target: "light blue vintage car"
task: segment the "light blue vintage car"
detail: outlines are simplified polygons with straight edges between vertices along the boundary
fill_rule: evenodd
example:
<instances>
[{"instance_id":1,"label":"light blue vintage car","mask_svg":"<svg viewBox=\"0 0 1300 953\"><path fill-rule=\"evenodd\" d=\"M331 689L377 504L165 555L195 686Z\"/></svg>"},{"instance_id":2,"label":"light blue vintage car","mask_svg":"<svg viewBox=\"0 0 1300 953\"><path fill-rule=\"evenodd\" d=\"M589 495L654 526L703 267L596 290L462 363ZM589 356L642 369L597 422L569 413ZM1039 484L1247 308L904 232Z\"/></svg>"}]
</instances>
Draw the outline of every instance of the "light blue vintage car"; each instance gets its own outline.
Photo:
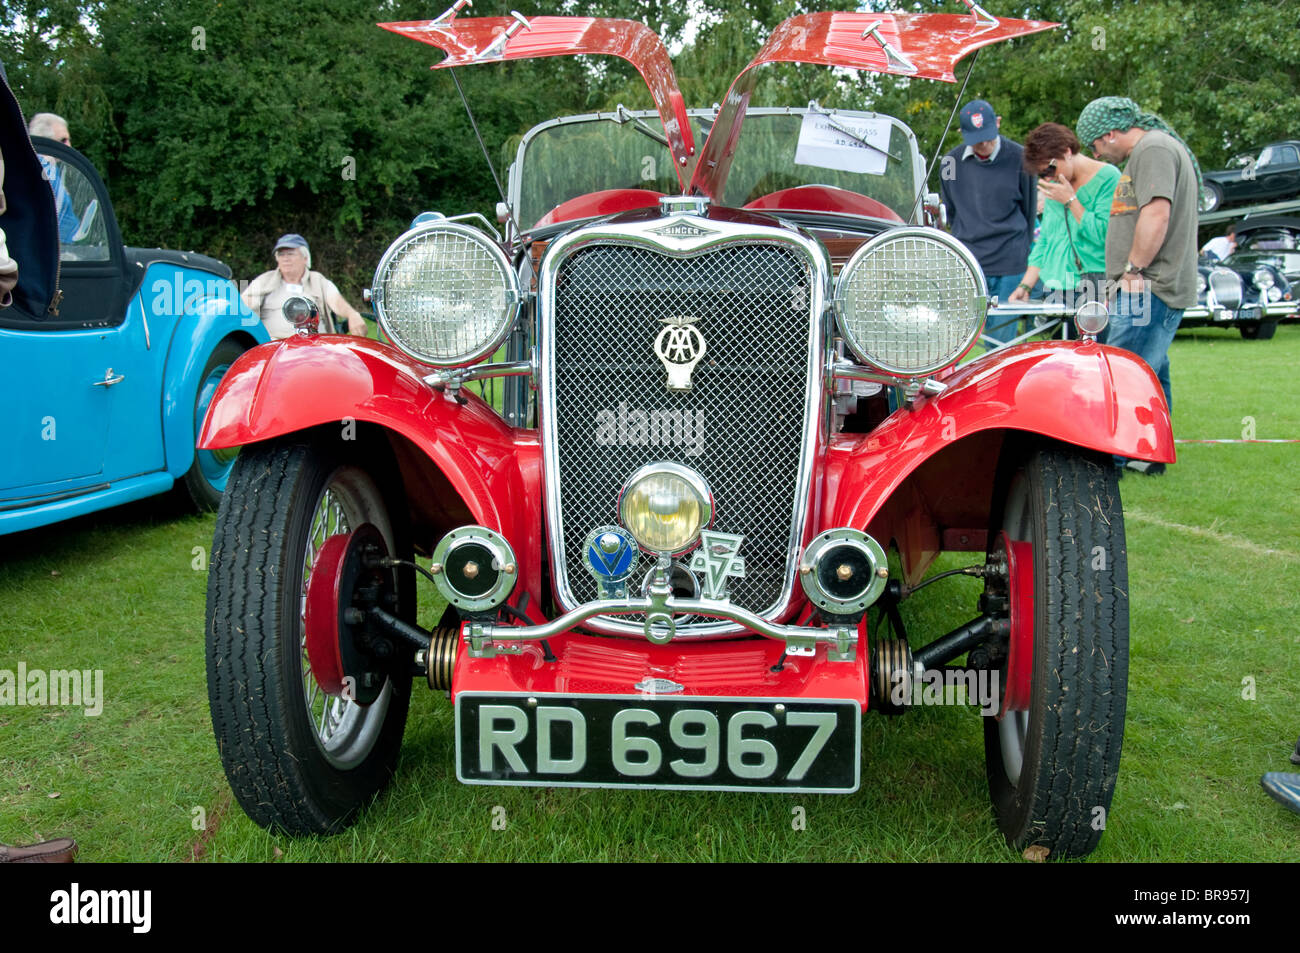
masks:
<instances>
[{"instance_id":1,"label":"light blue vintage car","mask_svg":"<svg viewBox=\"0 0 1300 953\"><path fill-rule=\"evenodd\" d=\"M269 339L261 323L242 303L227 266L205 255L124 246L105 186L88 159L66 145L40 138L15 142L11 134L5 144L7 210L0 220L20 272L12 306L0 310L0 349L6 366L0 382L0 530L5 535L169 491L181 483L199 508L215 508L226 483L235 452L195 451L196 431L226 370L242 352Z\"/></svg>"}]
</instances>

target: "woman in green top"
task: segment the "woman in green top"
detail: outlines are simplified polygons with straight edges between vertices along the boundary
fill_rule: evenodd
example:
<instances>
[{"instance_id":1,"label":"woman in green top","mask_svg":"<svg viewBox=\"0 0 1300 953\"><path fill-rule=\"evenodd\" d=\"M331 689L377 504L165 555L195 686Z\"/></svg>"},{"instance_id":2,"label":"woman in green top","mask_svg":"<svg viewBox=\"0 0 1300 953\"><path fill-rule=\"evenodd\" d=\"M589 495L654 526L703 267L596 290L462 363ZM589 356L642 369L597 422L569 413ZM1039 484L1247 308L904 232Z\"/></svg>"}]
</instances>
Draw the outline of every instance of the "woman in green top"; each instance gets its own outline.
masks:
<instances>
[{"instance_id":1,"label":"woman in green top","mask_svg":"<svg viewBox=\"0 0 1300 953\"><path fill-rule=\"evenodd\" d=\"M1121 175L1118 168L1081 155L1079 141L1071 129L1056 123L1044 123L1032 131L1024 142L1024 165L1037 176L1040 193L1048 200L1043 209L1040 234L1032 246L1025 275L1009 300L1025 301L1038 280L1051 292L1083 292L1092 298L1099 290L1095 285L1104 279L1106 237L1113 195ZM1086 278L1093 288L1080 287Z\"/></svg>"}]
</instances>

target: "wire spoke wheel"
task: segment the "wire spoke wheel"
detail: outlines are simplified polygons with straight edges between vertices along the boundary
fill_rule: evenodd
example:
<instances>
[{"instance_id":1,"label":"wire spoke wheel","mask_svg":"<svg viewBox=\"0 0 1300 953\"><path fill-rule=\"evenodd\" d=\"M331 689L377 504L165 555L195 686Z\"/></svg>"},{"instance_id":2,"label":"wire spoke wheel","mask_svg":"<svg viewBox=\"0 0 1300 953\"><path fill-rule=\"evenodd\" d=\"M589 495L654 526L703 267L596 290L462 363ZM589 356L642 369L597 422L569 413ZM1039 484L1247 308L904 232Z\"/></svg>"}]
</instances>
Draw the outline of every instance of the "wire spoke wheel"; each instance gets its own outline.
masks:
<instances>
[{"instance_id":1,"label":"wire spoke wheel","mask_svg":"<svg viewBox=\"0 0 1300 953\"><path fill-rule=\"evenodd\" d=\"M209 580L208 674L214 729L231 786L244 809L258 823L296 833L329 833L343 828L386 784L395 768L412 682L400 664L389 673L373 702L361 705L346 693L329 695L316 680L306 648L306 594L326 540L370 523L394 553L410 552L390 517L382 480L345 457L312 445L273 443L247 448L236 461L218 519Z\"/></svg>"},{"instance_id":2,"label":"wire spoke wheel","mask_svg":"<svg viewBox=\"0 0 1300 953\"><path fill-rule=\"evenodd\" d=\"M1096 847L1106 823L1119 765L1127 691L1128 643L1127 557L1118 479L1109 460L1062 446L1033 452L1011 476L1003 499L1001 528L1010 540L1031 543L1033 567L1032 679L1027 709L984 718L986 769L993 808L1000 828L1013 847L1047 846L1050 857L1082 856ZM999 680L1006 685L1005 666Z\"/></svg>"},{"instance_id":3,"label":"wire spoke wheel","mask_svg":"<svg viewBox=\"0 0 1300 953\"><path fill-rule=\"evenodd\" d=\"M304 704L322 754L336 767L346 769L361 763L373 747L382 728L391 694L391 687L386 685L374 703L363 706L344 696L331 696L322 691L312 672L306 642L306 595L321 547L331 536L344 533L382 513L382 507L370 494L374 487L356 468L342 468L333 475L323 490L312 514L304 553L299 622L299 653ZM391 526L383 525L380 530L391 540Z\"/></svg>"}]
</instances>

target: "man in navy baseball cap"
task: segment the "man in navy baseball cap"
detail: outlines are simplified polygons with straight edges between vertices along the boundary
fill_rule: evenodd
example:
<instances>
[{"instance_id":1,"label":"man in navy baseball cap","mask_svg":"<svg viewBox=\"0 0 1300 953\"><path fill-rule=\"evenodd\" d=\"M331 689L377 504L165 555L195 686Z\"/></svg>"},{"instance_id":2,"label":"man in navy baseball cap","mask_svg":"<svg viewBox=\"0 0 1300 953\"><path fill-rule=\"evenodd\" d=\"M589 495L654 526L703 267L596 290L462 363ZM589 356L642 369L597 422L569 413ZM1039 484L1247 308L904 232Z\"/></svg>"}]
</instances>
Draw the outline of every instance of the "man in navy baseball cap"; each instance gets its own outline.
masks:
<instances>
[{"instance_id":1,"label":"man in navy baseball cap","mask_svg":"<svg viewBox=\"0 0 1300 953\"><path fill-rule=\"evenodd\" d=\"M1036 185L1034 177L1024 169L1022 146L999 134L1000 119L987 101L977 99L966 104L959 113L963 143L947 154L940 165L940 192L947 211L952 234L968 247L982 268L989 294L1006 303L1026 270L1036 222ZM992 319L984 335L1001 344L1016 336L1018 320Z\"/></svg>"},{"instance_id":2,"label":"man in navy baseball cap","mask_svg":"<svg viewBox=\"0 0 1300 953\"><path fill-rule=\"evenodd\" d=\"M961 109L959 116L960 126L964 144L971 147L998 139L1000 122L989 103L983 100L974 100Z\"/></svg>"}]
</instances>

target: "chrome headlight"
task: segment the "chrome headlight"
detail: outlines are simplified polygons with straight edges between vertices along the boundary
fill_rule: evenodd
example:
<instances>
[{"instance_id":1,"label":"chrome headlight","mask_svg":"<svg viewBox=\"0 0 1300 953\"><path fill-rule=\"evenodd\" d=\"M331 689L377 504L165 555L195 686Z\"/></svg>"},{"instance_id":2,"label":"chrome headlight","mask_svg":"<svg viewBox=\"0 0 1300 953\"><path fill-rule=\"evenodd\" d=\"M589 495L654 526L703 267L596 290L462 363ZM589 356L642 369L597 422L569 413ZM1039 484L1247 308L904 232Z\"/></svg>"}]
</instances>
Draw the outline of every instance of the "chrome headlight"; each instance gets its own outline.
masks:
<instances>
[{"instance_id":1,"label":"chrome headlight","mask_svg":"<svg viewBox=\"0 0 1300 953\"><path fill-rule=\"evenodd\" d=\"M1252 275L1252 280L1256 287L1262 291L1266 291L1275 285L1274 276L1270 270L1261 267L1254 271Z\"/></svg>"},{"instance_id":2,"label":"chrome headlight","mask_svg":"<svg viewBox=\"0 0 1300 953\"><path fill-rule=\"evenodd\" d=\"M1208 282L1204 272L1198 271L1197 273L1196 288L1198 296L1204 294L1208 287Z\"/></svg>"},{"instance_id":3,"label":"chrome headlight","mask_svg":"<svg viewBox=\"0 0 1300 953\"><path fill-rule=\"evenodd\" d=\"M693 470L676 463L651 463L635 471L621 490L618 509L620 520L642 548L650 552L675 555L690 549L699 539L700 532L711 524L713 512L712 495L703 478Z\"/></svg>"},{"instance_id":4,"label":"chrome headlight","mask_svg":"<svg viewBox=\"0 0 1300 953\"><path fill-rule=\"evenodd\" d=\"M846 342L860 361L892 374L912 376L930 373L957 361L976 342L987 314L987 290L979 264L962 244L939 230L917 227L891 229L866 242L845 265L836 283L840 306L838 324Z\"/></svg>"},{"instance_id":5,"label":"chrome headlight","mask_svg":"<svg viewBox=\"0 0 1300 953\"><path fill-rule=\"evenodd\" d=\"M520 301L517 279L503 252L487 236L470 226L436 220L413 228L397 239L385 253L375 275L372 301L381 327L398 348L424 363L448 366L467 364L491 354L503 342L517 315Z\"/></svg>"}]
</instances>

